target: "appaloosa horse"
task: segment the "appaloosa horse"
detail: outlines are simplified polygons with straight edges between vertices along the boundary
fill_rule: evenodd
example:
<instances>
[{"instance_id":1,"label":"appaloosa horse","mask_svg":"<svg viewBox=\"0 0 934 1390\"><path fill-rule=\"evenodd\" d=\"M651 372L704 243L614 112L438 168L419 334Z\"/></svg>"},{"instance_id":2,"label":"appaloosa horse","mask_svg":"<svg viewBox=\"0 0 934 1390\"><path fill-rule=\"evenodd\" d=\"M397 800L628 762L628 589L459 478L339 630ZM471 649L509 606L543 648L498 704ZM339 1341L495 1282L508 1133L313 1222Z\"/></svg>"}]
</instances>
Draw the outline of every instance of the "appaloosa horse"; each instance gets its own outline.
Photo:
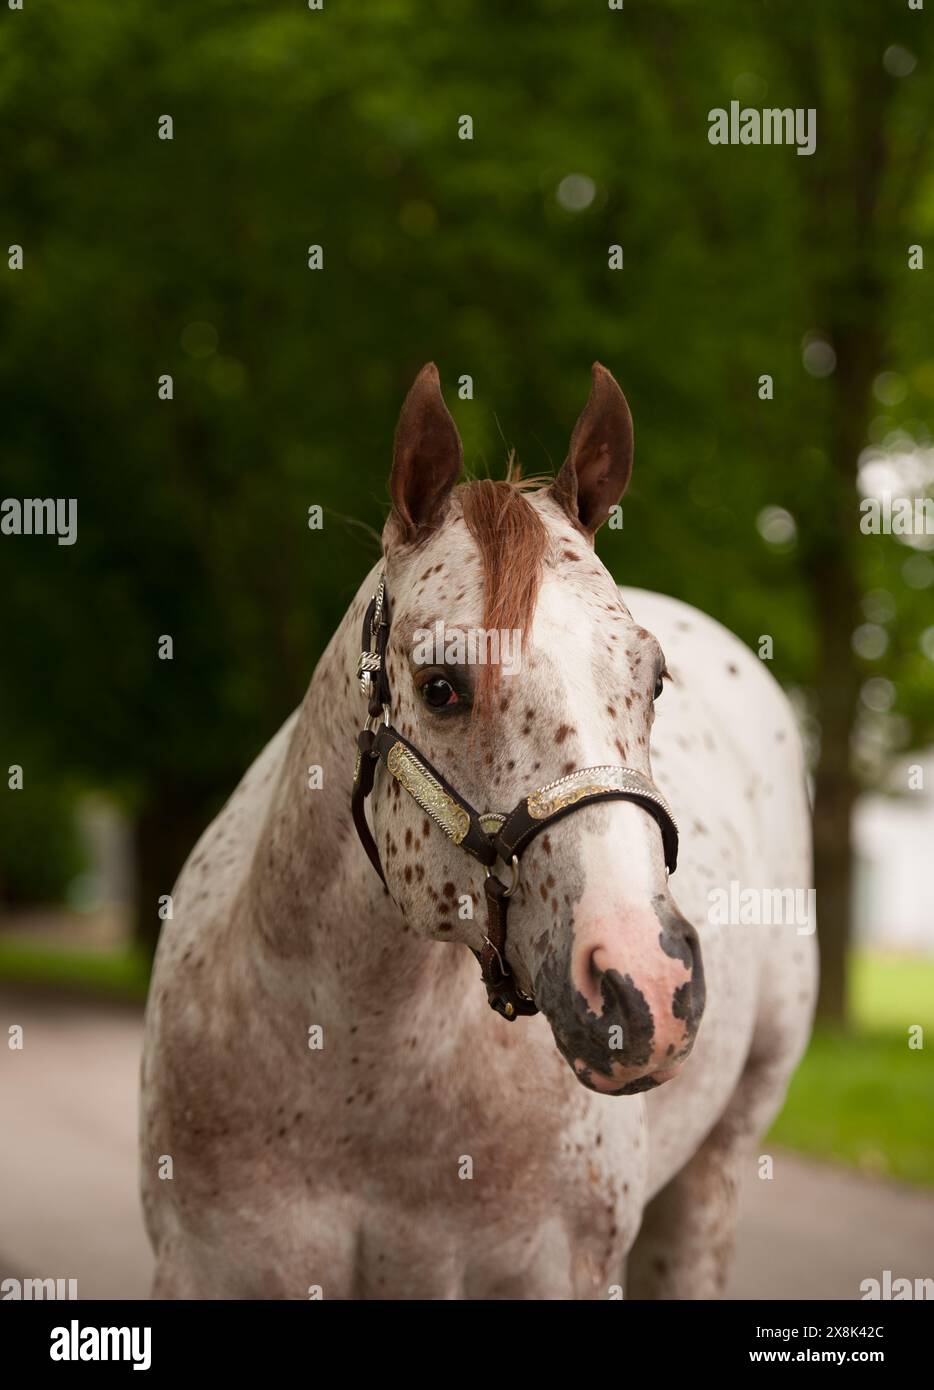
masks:
<instances>
[{"instance_id":1,"label":"appaloosa horse","mask_svg":"<svg viewBox=\"0 0 934 1390\"><path fill-rule=\"evenodd\" d=\"M514 1298L707 1297L722 1290L734 1231L736 1194L808 1038L815 984L814 942L798 925L737 925L710 911L713 889L805 889L810 875L809 816L801 748L789 704L760 661L717 623L679 601L618 586L593 552L594 534L625 490L632 466L632 427L624 395L600 365L558 478L534 491L514 480L457 483L463 451L432 365L422 369L405 403L397 430L383 558L366 579L318 665L303 703L260 755L184 866L159 946L148 1009L142 1076L142 1187L148 1228L157 1258L156 1298ZM428 666L413 653L440 621L445 631L524 634L518 672L451 659L445 647Z\"/></svg>"}]
</instances>

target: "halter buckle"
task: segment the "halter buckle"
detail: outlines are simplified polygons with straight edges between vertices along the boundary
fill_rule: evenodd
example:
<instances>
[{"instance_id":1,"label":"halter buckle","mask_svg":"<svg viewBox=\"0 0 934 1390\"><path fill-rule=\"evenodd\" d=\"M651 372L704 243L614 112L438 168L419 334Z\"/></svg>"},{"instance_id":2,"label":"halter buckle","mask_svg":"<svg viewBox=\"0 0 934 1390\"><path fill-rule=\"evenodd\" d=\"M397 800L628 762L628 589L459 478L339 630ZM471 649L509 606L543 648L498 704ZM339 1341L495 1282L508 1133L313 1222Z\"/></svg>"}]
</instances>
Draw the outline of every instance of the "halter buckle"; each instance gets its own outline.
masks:
<instances>
[{"instance_id":1,"label":"halter buckle","mask_svg":"<svg viewBox=\"0 0 934 1390\"><path fill-rule=\"evenodd\" d=\"M369 699L372 695L377 677L381 671L382 661L379 652L379 632L386 625L384 613L385 603L385 579L381 576L373 601L373 613L370 623L370 648L361 652L357 665L356 673L361 691Z\"/></svg>"},{"instance_id":2,"label":"halter buckle","mask_svg":"<svg viewBox=\"0 0 934 1390\"><path fill-rule=\"evenodd\" d=\"M381 708L381 712L375 715L369 715L365 721L364 726L364 732L377 733L381 721L384 727L390 726L390 714L388 704L384 703Z\"/></svg>"},{"instance_id":3,"label":"halter buckle","mask_svg":"<svg viewBox=\"0 0 934 1390\"><path fill-rule=\"evenodd\" d=\"M511 882L509 888L502 894L506 898L511 898L519 885L521 874L520 864L517 855L513 854L511 860ZM488 865L485 870L485 875L488 879L492 874L492 870Z\"/></svg>"},{"instance_id":4,"label":"halter buckle","mask_svg":"<svg viewBox=\"0 0 934 1390\"><path fill-rule=\"evenodd\" d=\"M381 670L381 659L376 651L365 651L359 656L356 673L361 691L365 696L369 697L375 677Z\"/></svg>"}]
</instances>

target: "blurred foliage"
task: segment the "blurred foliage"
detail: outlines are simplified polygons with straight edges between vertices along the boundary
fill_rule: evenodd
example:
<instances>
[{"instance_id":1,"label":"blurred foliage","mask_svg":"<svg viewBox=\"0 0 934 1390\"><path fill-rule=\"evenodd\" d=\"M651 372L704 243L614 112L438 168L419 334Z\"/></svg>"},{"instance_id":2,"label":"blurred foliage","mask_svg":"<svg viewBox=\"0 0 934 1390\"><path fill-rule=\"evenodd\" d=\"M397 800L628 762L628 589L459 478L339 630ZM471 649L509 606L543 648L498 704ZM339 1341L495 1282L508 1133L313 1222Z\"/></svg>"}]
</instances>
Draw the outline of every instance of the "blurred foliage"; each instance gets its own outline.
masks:
<instances>
[{"instance_id":1,"label":"blurred foliage","mask_svg":"<svg viewBox=\"0 0 934 1390\"><path fill-rule=\"evenodd\" d=\"M86 867L86 852L80 841L74 816L74 789L58 769L42 768L36 761L26 758L28 771L21 790L0 795L0 903L14 907L22 904L59 902L64 898L70 882Z\"/></svg>"},{"instance_id":2,"label":"blurred foliage","mask_svg":"<svg viewBox=\"0 0 934 1390\"><path fill-rule=\"evenodd\" d=\"M815 555L846 533L861 586L893 596L888 652L864 667L897 683L898 742L919 745L934 737L934 664L919 653L919 634L932 623L931 589L905 584L906 547L890 537L859 544L856 504L831 485L838 383L802 369L803 336L879 317L885 364L907 387L898 406L864 408L928 444L934 407L931 273L907 271L908 242L933 242L934 186L922 138L932 95L924 21L896 0L828 0L817 9L786 0L628 3L622 12L569 0L450 0L440 11L422 0L326 0L324 11L244 0L153 6L149 0L53 0L0 14L1 244L24 246L25 270L0 272L0 454L3 496L78 498L78 545L3 536L0 551L5 676L0 694L1 766L34 745L45 767L112 787L136 808L160 795L197 814L225 794L302 693L316 659L377 551L352 518L380 527L394 419L417 367L437 359L471 470L497 474L511 445L530 472L558 466L599 357L624 385L636 421L637 461L622 533L604 533L600 551L620 581L671 592L713 613L751 643L772 633L778 678L807 688L817 661ZM819 77L818 153L710 146L706 113L736 97L751 105L804 105ZM882 167L886 235L857 247L846 160L863 148ZM884 129L862 131L857 79L863 65L883 84ZM755 523L767 506L787 508L798 530L788 545L767 545ZM593 181L593 201L575 211L563 205L557 188L572 173ZM913 76L881 72L886 47L901 44L920 59ZM2 864L20 854L4 813ZM306 528L312 503L329 509L322 533ZM774 375L775 401L758 399L758 376ZM455 399L460 374L474 377L475 399ZM159 635L173 635L174 661L156 659ZM322 244L324 272L307 269L307 247ZM174 401L156 398L160 374L173 374ZM608 270L608 247L624 246L625 270ZM156 139L160 115L174 117L174 140ZM458 117L473 117L474 140L457 139ZM873 293L859 289L868 262Z\"/></svg>"}]
</instances>

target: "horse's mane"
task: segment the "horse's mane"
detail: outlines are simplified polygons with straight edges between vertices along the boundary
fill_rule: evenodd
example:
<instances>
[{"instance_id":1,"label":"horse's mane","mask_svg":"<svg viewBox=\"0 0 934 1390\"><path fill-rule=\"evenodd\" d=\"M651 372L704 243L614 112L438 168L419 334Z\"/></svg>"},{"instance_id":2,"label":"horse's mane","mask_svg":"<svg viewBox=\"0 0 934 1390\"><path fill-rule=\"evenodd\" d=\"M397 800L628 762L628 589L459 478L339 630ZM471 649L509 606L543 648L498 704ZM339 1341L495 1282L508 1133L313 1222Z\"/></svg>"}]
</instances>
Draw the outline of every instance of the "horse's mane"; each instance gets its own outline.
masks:
<instances>
[{"instance_id":1,"label":"horse's mane","mask_svg":"<svg viewBox=\"0 0 934 1390\"><path fill-rule=\"evenodd\" d=\"M522 478L520 465L511 454L505 480L480 479L461 484L456 490L465 523L480 552L484 575L484 629L502 633L520 630L523 644L533 618L549 536L541 516L523 494L551 480L543 477ZM501 672L499 664L481 664L474 694L474 717L489 717L498 690Z\"/></svg>"}]
</instances>

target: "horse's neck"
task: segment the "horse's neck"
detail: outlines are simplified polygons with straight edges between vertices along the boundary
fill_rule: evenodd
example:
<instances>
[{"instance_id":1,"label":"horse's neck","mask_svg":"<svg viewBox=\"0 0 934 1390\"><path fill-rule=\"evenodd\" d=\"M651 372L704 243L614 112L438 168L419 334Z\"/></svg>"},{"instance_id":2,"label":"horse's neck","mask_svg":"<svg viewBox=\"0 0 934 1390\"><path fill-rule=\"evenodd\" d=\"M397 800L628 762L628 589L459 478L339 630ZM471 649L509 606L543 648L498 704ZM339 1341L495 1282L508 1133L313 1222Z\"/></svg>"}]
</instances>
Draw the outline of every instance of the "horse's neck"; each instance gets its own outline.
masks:
<instances>
[{"instance_id":1,"label":"horse's neck","mask_svg":"<svg viewBox=\"0 0 934 1390\"><path fill-rule=\"evenodd\" d=\"M375 584L375 572L364 584L319 663L289 738L247 884L246 926L261 973L284 1002L290 998L307 1010L312 1004L316 1021L359 1019L377 1012L387 1024L395 1013L411 1022L412 1006L429 1005L435 991L449 991L472 962L466 950L421 939L411 932L365 855L352 822L350 804L356 739L367 708L355 677L364 606ZM309 787L310 769L321 768L320 788Z\"/></svg>"}]
</instances>

